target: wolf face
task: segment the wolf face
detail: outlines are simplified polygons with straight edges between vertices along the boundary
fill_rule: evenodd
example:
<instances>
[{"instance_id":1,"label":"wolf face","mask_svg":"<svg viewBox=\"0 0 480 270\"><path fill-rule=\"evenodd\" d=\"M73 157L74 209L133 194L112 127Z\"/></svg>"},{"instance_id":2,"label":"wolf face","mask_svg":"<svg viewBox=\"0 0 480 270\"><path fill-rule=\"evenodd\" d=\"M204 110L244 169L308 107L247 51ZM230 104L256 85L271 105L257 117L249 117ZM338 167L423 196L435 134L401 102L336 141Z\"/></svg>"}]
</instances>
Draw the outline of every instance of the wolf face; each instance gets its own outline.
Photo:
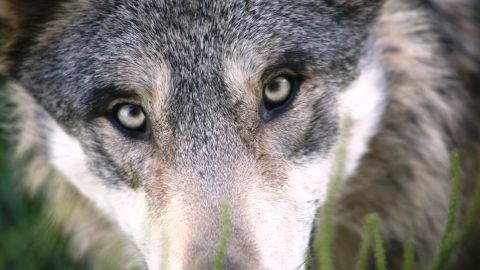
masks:
<instances>
[{"instance_id":1,"label":"wolf face","mask_svg":"<svg viewBox=\"0 0 480 270\"><path fill-rule=\"evenodd\" d=\"M226 264L230 269L295 269L302 265L316 211L324 200L338 138L340 118L355 101L355 96L371 94L373 106L382 100L377 92L380 76L368 60L362 59L374 7L343 6L321 1L283 2L187 1L146 1L84 1L60 3L49 20L40 26L44 30L27 38L29 46L13 45L11 72L48 113L42 121L47 123L42 131L49 160L79 191L122 228L140 249L150 269L167 266L173 269L202 269L213 264L222 229L222 203L228 206L231 228ZM368 138L374 119L358 135ZM366 71L359 74L360 62Z\"/></svg>"},{"instance_id":2,"label":"wolf face","mask_svg":"<svg viewBox=\"0 0 480 270\"><path fill-rule=\"evenodd\" d=\"M402 32L397 37L389 31L389 25L424 13L411 13L409 4L391 4L378 11L381 4L374 1L240 1L200 1L108 0L50 1L36 1L0 1L12 31L5 59L9 73L21 86L15 95L23 97L19 104L31 116L21 129L23 134L34 133L36 138L33 147L84 197L121 230L136 245L148 269L204 269L213 265L224 225L222 210L228 211L230 233L225 264L225 269L297 269L302 268L317 210L324 203L344 118L352 119L351 138L347 143L346 175L352 177L385 115L393 116L396 110L424 114L418 107L409 107L412 94L406 94L399 78L409 78L412 85L424 78L447 77L448 72L434 72L425 66L418 76L390 77L409 72L404 64L418 52L421 65L432 58L438 47L427 46L418 38L402 47ZM427 164L433 167L448 161L447 143L437 135L438 127L421 117L410 130L431 136L431 144L439 148L438 163ZM452 120L455 114L440 101L447 97L428 92L413 103L423 100ZM410 135L400 130L397 138L380 143L385 149L396 149L397 141L407 142ZM391 135L399 126L387 121L381 125L383 134ZM382 21L387 13L402 8L409 11L388 21ZM380 170L379 176L388 174Z\"/></svg>"}]
</instances>

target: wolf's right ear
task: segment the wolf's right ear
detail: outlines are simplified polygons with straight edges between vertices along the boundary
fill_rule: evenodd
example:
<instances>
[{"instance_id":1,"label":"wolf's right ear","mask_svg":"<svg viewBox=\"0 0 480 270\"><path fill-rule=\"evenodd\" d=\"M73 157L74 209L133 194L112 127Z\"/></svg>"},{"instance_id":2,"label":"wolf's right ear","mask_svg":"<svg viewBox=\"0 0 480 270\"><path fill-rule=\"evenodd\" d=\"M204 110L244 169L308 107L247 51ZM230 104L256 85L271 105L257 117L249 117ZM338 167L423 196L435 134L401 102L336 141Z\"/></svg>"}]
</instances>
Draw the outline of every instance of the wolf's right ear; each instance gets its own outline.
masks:
<instances>
[{"instance_id":1,"label":"wolf's right ear","mask_svg":"<svg viewBox=\"0 0 480 270\"><path fill-rule=\"evenodd\" d=\"M23 28L28 27L45 20L45 18L52 14L54 10L58 7L61 2L65 2L67 0L0 0L0 26L7 38L13 33L20 30Z\"/></svg>"}]
</instances>

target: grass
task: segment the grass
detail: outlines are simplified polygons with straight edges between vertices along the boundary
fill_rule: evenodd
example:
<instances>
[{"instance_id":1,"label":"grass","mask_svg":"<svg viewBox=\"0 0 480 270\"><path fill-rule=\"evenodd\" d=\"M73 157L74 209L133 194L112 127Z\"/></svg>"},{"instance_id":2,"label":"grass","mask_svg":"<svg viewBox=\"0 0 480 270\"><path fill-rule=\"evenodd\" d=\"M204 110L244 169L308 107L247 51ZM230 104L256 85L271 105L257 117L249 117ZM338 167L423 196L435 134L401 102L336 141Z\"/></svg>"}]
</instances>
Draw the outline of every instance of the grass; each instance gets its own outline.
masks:
<instances>
[{"instance_id":1,"label":"grass","mask_svg":"<svg viewBox=\"0 0 480 270\"><path fill-rule=\"evenodd\" d=\"M460 161L459 156L457 151L452 154L452 188L448 212L448 218L444 234L443 236L432 266L431 269L434 270L439 270L443 269L447 262L451 251L451 246L453 242L457 228L456 224L457 222L457 214L458 206L460 199L461 186L460 175Z\"/></svg>"},{"instance_id":2,"label":"grass","mask_svg":"<svg viewBox=\"0 0 480 270\"><path fill-rule=\"evenodd\" d=\"M219 270L223 269L224 262L228 247L228 242L230 235L231 231L231 227L229 210L229 206L227 202L223 202L225 203L222 203L222 215L223 227L221 237L218 248L214 263L213 270Z\"/></svg>"},{"instance_id":3,"label":"grass","mask_svg":"<svg viewBox=\"0 0 480 270\"><path fill-rule=\"evenodd\" d=\"M415 248L416 250L414 243L411 241L407 241L404 247L404 251L403 262L402 270L410 270L414 269L415 257Z\"/></svg>"},{"instance_id":4,"label":"grass","mask_svg":"<svg viewBox=\"0 0 480 270\"><path fill-rule=\"evenodd\" d=\"M387 264L380 231L379 218L377 214L372 213L365 217L364 231L356 266L356 270L364 270L368 269L369 263L369 259L372 242L373 241L374 252L375 258L375 265L376 269L381 270L387 270Z\"/></svg>"}]
</instances>

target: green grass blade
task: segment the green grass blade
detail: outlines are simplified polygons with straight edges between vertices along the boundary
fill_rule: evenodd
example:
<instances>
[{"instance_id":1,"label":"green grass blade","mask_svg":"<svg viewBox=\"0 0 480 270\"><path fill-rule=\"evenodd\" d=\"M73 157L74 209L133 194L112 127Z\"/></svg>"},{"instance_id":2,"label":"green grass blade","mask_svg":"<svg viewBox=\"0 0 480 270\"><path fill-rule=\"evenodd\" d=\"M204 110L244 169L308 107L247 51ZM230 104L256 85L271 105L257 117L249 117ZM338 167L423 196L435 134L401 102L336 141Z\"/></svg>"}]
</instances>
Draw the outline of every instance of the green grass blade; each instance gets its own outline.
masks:
<instances>
[{"instance_id":1,"label":"green grass blade","mask_svg":"<svg viewBox=\"0 0 480 270\"><path fill-rule=\"evenodd\" d=\"M409 241L405 244L404 249L403 262L402 266L402 270L412 270L414 269L415 257L415 244L411 241Z\"/></svg>"},{"instance_id":2,"label":"green grass blade","mask_svg":"<svg viewBox=\"0 0 480 270\"><path fill-rule=\"evenodd\" d=\"M464 242L473 230L480 220L480 181L477 181L477 184L473 198L469 205L465 219L465 221L455 239L453 246L457 246Z\"/></svg>"},{"instance_id":3,"label":"green grass blade","mask_svg":"<svg viewBox=\"0 0 480 270\"><path fill-rule=\"evenodd\" d=\"M228 203L223 203L222 206L222 214L223 226L222 233L219 245L215 259L213 270L219 270L223 269L223 267L228 247L228 241L230 236L231 230L231 223Z\"/></svg>"},{"instance_id":4,"label":"green grass blade","mask_svg":"<svg viewBox=\"0 0 480 270\"><path fill-rule=\"evenodd\" d=\"M350 136L351 126L351 119L346 118L342 121L342 125L339 144L336 155L335 164L332 178L330 181L326 200L322 208L320 224L315 236L314 246L318 253L319 262L318 269L325 270L333 270L334 231L333 226L333 220L335 209L335 204L338 190L344 175L346 154L347 152L347 143Z\"/></svg>"},{"instance_id":5,"label":"green grass blade","mask_svg":"<svg viewBox=\"0 0 480 270\"><path fill-rule=\"evenodd\" d=\"M369 259L371 248L371 238L370 231L368 227L368 224L365 219L363 231L361 244L357 258L356 269L359 270L366 270L368 266Z\"/></svg>"},{"instance_id":6,"label":"green grass blade","mask_svg":"<svg viewBox=\"0 0 480 270\"><path fill-rule=\"evenodd\" d=\"M449 256L465 241L475 228L480 220L480 184L478 184L475 191L474 196L472 200L469 205L464 223L459 231L446 249L445 253ZM446 260L449 257L446 257L445 262L439 266L439 270L445 268L446 264Z\"/></svg>"},{"instance_id":7,"label":"green grass blade","mask_svg":"<svg viewBox=\"0 0 480 270\"><path fill-rule=\"evenodd\" d=\"M451 161L452 165L452 189L451 193L449 206L448 211L448 218L447 223L444 234L439 247L431 268L433 270L439 270L444 269L446 265L451 253L453 249L453 243L454 235L456 230L457 216L457 210L460 198L461 183L460 176L460 171L461 171L459 154L455 151L452 155Z\"/></svg>"},{"instance_id":8,"label":"green grass blade","mask_svg":"<svg viewBox=\"0 0 480 270\"><path fill-rule=\"evenodd\" d=\"M387 269L385 252L381 235L380 224L378 215L374 213L375 214L369 214L367 217L367 225L368 223L370 229L370 233L373 239L374 247L375 262L376 268L378 270L385 270Z\"/></svg>"},{"instance_id":9,"label":"green grass blade","mask_svg":"<svg viewBox=\"0 0 480 270\"><path fill-rule=\"evenodd\" d=\"M370 251L371 239L373 239L374 256L375 260L375 265L377 270L386 270L387 266L385 252L382 239L378 214L374 213L370 213L365 217L364 228L361 246L357 260L357 270L364 270L368 268L369 262Z\"/></svg>"}]
</instances>

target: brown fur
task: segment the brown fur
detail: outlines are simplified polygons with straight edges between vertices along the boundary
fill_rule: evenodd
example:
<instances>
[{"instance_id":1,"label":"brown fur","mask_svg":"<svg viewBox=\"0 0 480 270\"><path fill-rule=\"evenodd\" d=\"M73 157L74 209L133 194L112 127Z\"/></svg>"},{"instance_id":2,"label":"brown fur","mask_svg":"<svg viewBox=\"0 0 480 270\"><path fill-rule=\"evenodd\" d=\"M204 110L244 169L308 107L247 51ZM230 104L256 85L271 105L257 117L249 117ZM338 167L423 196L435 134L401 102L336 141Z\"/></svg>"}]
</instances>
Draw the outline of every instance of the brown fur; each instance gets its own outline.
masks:
<instances>
[{"instance_id":1,"label":"brown fur","mask_svg":"<svg viewBox=\"0 0 480 270\"><path fill-rule=\"evenodd\" d=\"M402 262L403 243L410 239L417 245L416 269L426 269L431 263L446 225L446 211L449 200L450 186L450 154L455 148L459 151L462 161L463 201L469 201L475 184L480 178L480 146L478 128L478 114L468 106L476 89L465 88L458 72L450 62L457 60L444 57L450 54L449 48L441 42L443 37L438 34L438 26L430 20L428 10L415 8L412 1L389 1L385 5L379 18L377 32L386 46L385 57L390 73L390 101L377 134L371 141L369 153L364 157L357 173L345 186L340 202L338 218L338 265L340 269L349 269L354 264L361 237L363 218L370 212L379 213L390 269L398 269ZM476 253L464 254L451 264L451 269L476 269L480 262ZM476 235L468 245L473 250L478 249L480 243ZM398 15L409 19L398 22Z\"/></svg>"}]
</instances>

